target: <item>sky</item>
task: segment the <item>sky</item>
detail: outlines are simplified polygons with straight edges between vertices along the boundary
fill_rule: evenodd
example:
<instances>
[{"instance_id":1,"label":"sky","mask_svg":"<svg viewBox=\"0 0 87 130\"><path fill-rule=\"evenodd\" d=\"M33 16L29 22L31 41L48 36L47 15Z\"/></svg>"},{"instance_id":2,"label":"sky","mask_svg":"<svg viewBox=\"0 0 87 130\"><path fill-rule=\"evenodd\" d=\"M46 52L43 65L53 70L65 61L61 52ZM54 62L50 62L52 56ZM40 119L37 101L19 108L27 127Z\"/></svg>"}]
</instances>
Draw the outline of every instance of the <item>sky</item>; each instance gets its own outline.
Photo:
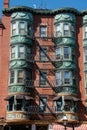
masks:
<instances>
[{"instance_id":1,"label":"sky","mask_svg":"<svg viewBox=\"0 0 87 130\"><path fill-rule=\"evenodd\" d=\"M55 9L66 7L69 7L74 8L80 11L83 10L87 10L87 0L10 0L10 7L15 6L26 6L40 8ZM1 14L3 6L3 1L5 0L0 0L0 16L1 18Z\"/></svg>"}]
</instances>

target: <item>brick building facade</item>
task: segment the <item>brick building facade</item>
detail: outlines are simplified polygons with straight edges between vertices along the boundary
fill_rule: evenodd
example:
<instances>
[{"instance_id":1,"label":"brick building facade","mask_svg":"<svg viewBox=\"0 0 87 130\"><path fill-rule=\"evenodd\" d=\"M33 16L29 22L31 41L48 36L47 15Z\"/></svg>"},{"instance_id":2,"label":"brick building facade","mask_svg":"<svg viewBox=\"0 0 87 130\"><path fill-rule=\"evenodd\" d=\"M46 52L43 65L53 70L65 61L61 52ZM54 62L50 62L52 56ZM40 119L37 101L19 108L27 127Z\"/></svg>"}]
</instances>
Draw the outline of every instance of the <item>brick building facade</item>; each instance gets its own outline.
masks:
<instances>
[{"instance_id":1,"label":"brick building facade","mask_svg":"<svg viewBox=\"0 0 87 130\"><path fill-rule=\"evenodd\" d=\"M0 109L1 107L0 116L0 129L7 130L21 130L19 129L28 130L61 130L65 129L70 130L87 130L87 86L86 88L87 82L87 42L87 11L83 11L81 12L75 9L71 8L64 8L55 10L43 9L36 9L28 7L23 6L9 7L9 0L4 0L4 7L2 13L2 17L0 23Z\"/></svg>"}]
</instances>

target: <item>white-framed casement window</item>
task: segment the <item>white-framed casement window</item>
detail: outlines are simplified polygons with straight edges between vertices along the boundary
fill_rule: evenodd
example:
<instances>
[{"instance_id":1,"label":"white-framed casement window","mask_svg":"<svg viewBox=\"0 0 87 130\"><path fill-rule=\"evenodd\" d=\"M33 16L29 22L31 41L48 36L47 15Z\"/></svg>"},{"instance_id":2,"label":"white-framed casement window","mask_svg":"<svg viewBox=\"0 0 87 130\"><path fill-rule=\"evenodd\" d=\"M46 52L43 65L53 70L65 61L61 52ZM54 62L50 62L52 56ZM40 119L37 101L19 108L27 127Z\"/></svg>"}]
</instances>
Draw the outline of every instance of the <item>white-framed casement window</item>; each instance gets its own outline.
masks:
<instances>
[{"instance_id":1,"label":"white-framed casement window","mask_svg":"<svg viewBox=\"0 0 87 130\"><path fill-rule=\"evenodd\" d=\"M26 30L26 23L24 22L19 22L19 34L22 35L26 35L27 31Z\"/></svg>"},{"instance_id":2,"label":"white-framed casement window","mask_svg":"<svg viewBox=\"0 0 87 130\"><path fill-rule=\"evenodd\" d=\"M56 85L60 86L61 84L62 86L62 73L63 72L60 71L56 72L55 77L56 75Z\"/></svg>"},{"instance_id":3,"label":"white-framed casement window","mask_svg":"<svg viewBox=\"0 0 87 130\"><path fill-rule=\"evenodd\" d=\"M85 48L84 51L84 61L87 62L87 48Z\"/></svg>"},{"instance_id":4,"label":"white-framed casement window","mask_svg":"<svg viewBox=\"0 0 87 130\"><path fill-rule=\"evenodd\" d=\"M20 69L21 70L10 70L10 79L9 77L10 81L9 83L11 84L20 83L24 83L25 71Z\"/></svg>"},{"instance_id":5,"label":"white-framed casement window","mask_svg":"<svg viewBox=\"0 0 87 130\"><path fill-rule=\"evenodd\" d=\"M16 71L12 70L10 72L10 84L13 84L15 80L15 72Z\"/></svg>"},{"instance_id":6,"label":"white-framed casement window","mask_svg":"<svg viewBox=\"0 0 87 130\"><path fill-rule=\"evenodd\" d=\"M69 29L70 31L68 23L64 23L63 27L64 33L64 35L69 36Z\"/></svg>"},{"instance_id":7,"label":"white-framed casement window","mask_svg":"<svg viewBox=\"0 0 87 130\"><path fill-rule=\"evenodd\" d=\"M71 48L67 47L62 48L64 49L64 59L69 59L70 57L70 49Z\"/></svg>"},{"instance_id":8,"label":"white-framed casement window","mask_svg":"<svg viewBox=\"0 0 87 130\"><path fill-rule=\"evenodd\" d=\"M43 25L41 26L40 27L40 37L47 37L47 26Z\"/></svg>"},{"instance_id":9,"label":"white-framed casement window","mask_svg":"<svg viewBox=\"0 0 87 130\"><path fill-rule=\"evenodd\" d=\"M18 46L18 58L24 58L25 50L24 51L24 46L22 45L23 46Z\"/></svg>"},{"instance_id":10,"label":"white-framed casement window","mask_svg":"<svg viewBox=\"0 0 87 130\"><path fill-rule=\"evenodd\" d=\"M39 99L39 104L40 112L45 112L46 110L47 97L41 97L41 99Z\"/></svg>"},{"instance_id":11,"label":"white-framed casement window","mask_svg":"<svg viewBox=\"0 0 87 130\"><path fill-rule=\"evenodd\" d=\"M15 54L17 53L15 53L16 49L15 46L12 46L11 49L11 59L14 59L15 58Z\"/></svg>"},{"instance_id":12,"label":"white-framed casement window","mask_svg":"<svg viewBox=\"0 0 87 130\"><path fill-rule=\"evenodd\" d=\"M87 25L85 25L84 28L84 38L87 38Z\"/></svg>"},{"instance_id":13,"label":"white-framed casement window","mask_svg":"<svg viewBox=\"0 0 87 130\"><path fill-rule=\"evenodd\" d=\"M87 95L87 72L85 72L85 92Z\"/></svg>"},{"instance_id":14,"label":"white-framed casement window","mask_svg":"<svg viewBox=\"0 0 87 130\"><path fill-rule=\"evenodd\" d=\"M61 24L59 24L55 26L55 36L57 37L61 36L60 25Z\"/></svg>"},{"instance_id":15,"label":"white-framed casement window","mask_svg":"<svg viewBox=\"0 0 87 130\"><path fill-rule=\"evenodd\" d=\"M12 25L12 36L16 35L17 31L17 22L13 22Z\"/></svg>"},{"instance_id":16,"label":"white-framed casement window","mask_svg":"<svg viewBox=\"0 0 87 130\"><path fill-rule=\"evenodd\" d=\"M61 52L62 54L61 49L62 48L58 47L56 49L56 55L55 53L56 57L56 61L57 59L61 59L62 57Z\"/></svg>"},{"instance_id":17,"label":"white-framed casement window","mask_svg":"<svg viewBox=\"0 0 87 130\"><path fill-rule=\"evenodd\" d=\"M17 83L24 83L24 70L18 70L17 81Z\"/></svg>"},{"instance_id":18,"label":"white-framed casement window","mask_svg":"<svg viewBox=\"0 0 87 130\"><path fill-rule=\"evenodd\" d=\"M71 72L69 71L64 71L64 84L70 84Z\"/></svg>"}]
</instances>

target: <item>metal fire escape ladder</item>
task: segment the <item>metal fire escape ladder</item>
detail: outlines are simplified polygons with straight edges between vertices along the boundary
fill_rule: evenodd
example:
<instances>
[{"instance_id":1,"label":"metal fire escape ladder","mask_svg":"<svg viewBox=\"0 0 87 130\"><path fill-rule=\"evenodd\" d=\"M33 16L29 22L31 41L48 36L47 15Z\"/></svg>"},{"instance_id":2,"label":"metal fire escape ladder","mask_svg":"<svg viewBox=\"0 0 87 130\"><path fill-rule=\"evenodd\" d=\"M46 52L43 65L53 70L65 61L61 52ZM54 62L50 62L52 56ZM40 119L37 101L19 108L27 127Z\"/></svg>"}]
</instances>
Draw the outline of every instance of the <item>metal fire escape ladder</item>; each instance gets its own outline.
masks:
<instances>
[{"instance_id":1,"label":"metal fire escape ladder","mask_svg":"<svg viewBox=\"0 0 87 130\"><path fill-rule=\"evenodd\" d=\"M36 65L36 66L38 70L41 75L47 82L52 89L54 88L47 78L44 76L37 64Z\"/></svg>"},{"instance_id":2,"label":"metal fire escape ladder","mask_svg":"<svg viewBox=\"0 0 87 130\"><path fill-rule=\"evenodd\" d=\"M36 43L38 46L43 52L52 64L54 65L54 63L51 59L43 49L37 41Z\"/></svg>"},{"instance_id":3,"label":"metal fire escape ladder","mask_svg":"<svg viewBox=\"0 0 87 130\"><path fill-rule=\"evenodd\" d=\"M38 96L39 98L43 103L44 104L45 104L52 115L56 118L55 114L45 101L43 100L39 93L35 88L34 90Z\"/></svg>"}]
</instances>

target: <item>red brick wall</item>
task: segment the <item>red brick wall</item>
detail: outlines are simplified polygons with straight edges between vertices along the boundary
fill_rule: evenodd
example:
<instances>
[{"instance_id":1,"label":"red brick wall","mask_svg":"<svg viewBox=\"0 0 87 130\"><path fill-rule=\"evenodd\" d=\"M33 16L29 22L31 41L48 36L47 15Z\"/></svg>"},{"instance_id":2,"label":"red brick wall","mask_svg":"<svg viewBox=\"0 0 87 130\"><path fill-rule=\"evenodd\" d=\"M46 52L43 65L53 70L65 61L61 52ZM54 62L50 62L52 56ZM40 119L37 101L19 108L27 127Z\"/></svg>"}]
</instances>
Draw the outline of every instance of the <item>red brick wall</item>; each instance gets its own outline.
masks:
<instances>
[{"instance_id":1,"label":"red brick wall","mask_svg":"<svg viewBox=\"0 0 87 130\"><path fill-rule=\"evenodd\" d=\"M1 109L0 113L0 117L5 117L6 109L6 101L4 99L6 98L8 91L7 92L8 86L8 80L9 66L9 56L10 42L10 17L8 16L3 16L2 18L2 22L4 26L3 30L0 31L0 35L2 33L0 40L0 109Z\"/></svg>"}]
</instances>

